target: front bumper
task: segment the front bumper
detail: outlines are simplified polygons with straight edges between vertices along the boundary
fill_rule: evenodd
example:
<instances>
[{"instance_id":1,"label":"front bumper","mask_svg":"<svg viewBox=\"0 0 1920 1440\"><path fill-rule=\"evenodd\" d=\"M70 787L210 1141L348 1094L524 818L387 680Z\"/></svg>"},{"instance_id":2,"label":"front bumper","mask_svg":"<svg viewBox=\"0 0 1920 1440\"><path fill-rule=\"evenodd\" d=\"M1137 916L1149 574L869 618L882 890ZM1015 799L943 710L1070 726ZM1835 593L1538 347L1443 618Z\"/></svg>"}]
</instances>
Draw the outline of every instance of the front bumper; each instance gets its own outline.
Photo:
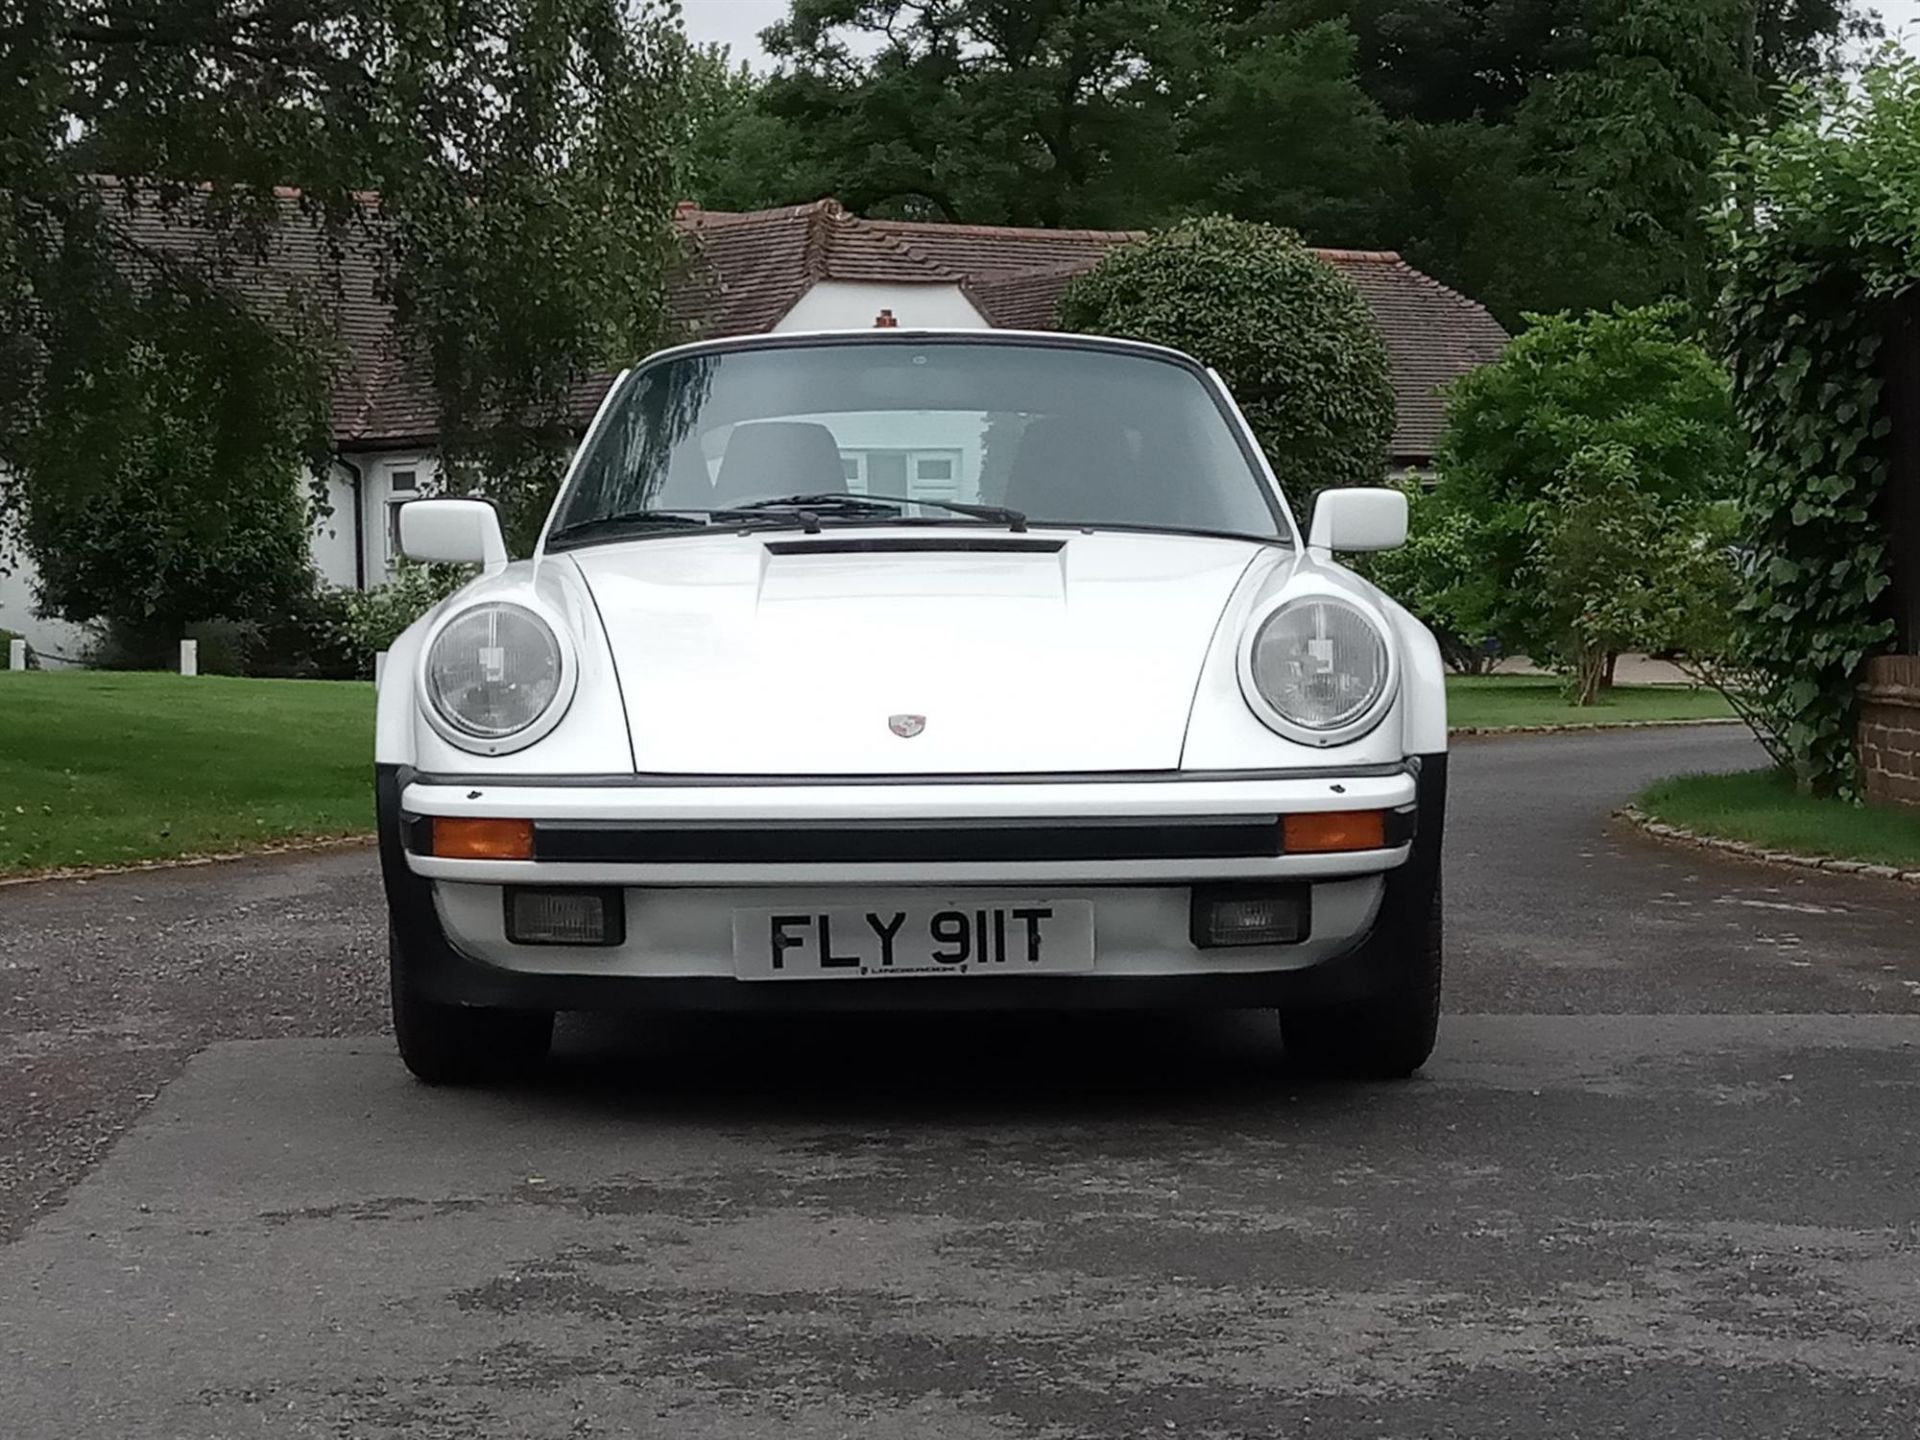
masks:
<instances>
[{"instance_id":1,"label":"front bumper","mask_svg":"<svg viewBox=\"0 0 1920 1440\"><path fill-rule=\"evenodd\" d=\"M1445 755L1389 770L1307 776L792 784L503 782L428 778L388 766L378 771L383 866L395 931L411 983L436 1002L551 1008L945 1008L1180 1003L1235 1005L1366 994L1378 979L1369 957L1414 891L1430 895L1444 810ZM735 979L733 914L768 907L962 905L987 899L1088 902L1095 912L1096 966L1092 975L817 981L769 986ZM1311 933L1294 945L1199 949L1190 935L1193 887L1227 880L1310 890ZM615 888L626 925L618 946L586 948L513 945L504 934L503 887L526 884ZM1277 854L1270 837L1283 814L1377 809L1398 814L1388 848L1338 854ZM447 859L420 852L424 817L532 819L536 859L515 861Z\"/></svg>"}]
</instances>

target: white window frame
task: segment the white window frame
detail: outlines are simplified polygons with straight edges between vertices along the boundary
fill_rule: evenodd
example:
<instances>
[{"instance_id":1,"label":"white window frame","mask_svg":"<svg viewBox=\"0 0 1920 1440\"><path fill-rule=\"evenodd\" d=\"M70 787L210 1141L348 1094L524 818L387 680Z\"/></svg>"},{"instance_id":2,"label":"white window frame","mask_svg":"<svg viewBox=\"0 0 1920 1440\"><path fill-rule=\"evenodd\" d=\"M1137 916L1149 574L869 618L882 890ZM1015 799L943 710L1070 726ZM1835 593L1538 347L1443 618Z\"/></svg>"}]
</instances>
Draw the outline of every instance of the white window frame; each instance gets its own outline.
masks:
<instances>
[{"instance_id":1,"label":"white window frame","mask_svg":"<svg viewBox=\"0 0 1920 1440\"><path fill-rule=\"evenodd\" d=\"M388 578L395 573L402 556L399 540L399 510L402 505L427 494L433 474L431 462L424 457L403 457L382 461L378 469L379 481L378 498L383 570ZM411 484L404 489L395 483L401 476L411 476Z\"/></svg>"}]
</instances>

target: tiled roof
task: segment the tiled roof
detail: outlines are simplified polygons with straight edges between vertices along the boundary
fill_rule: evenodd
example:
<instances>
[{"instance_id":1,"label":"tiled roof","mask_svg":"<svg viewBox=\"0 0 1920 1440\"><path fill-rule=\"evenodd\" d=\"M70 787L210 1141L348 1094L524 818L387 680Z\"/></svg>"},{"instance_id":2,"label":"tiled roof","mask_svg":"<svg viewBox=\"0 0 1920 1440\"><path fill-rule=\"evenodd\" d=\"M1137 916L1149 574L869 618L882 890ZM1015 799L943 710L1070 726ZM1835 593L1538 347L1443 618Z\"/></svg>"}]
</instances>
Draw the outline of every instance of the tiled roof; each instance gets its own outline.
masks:
<instances>
[{"instance_id":1,"label":"tiled roof","mask_svg":"<svg viewBox=\"0 0 1920 1440\"><path fill-rule=\"evenodd\" d=\"M1142 238L1140 231L1050 230L862 220L829 200L744 214L679 207L674 222L688 243L689 261L668 288L668 314L682 334L719 337L767 332L820 280L958 286L992 326L1011 329L1050 330L1065 285L1115 247ZM341 354L332 394L335 442L345 450L433 444L439 417L432 386L403 343L383 288L379 210L371 196L345 225L328 227L290 191L280 193L281 223L265 229L259 250L223 258L224 273L266 308L317 303L339 337ZM1444 421L1443 387L1499 355L1509 336L1484 308L1429 278L1389 252L1318 251L1352 282L1371 306L1391 354L1399 410L1394 455L1410 462L1431 457ZM182 255L198 253L200 231L147 197L117 210L129 234L141 244ZM586 376L574 387L571 408L582 425L592 415L612 377Z\"/></svg>"},{"instance_id":2,"label":"tiled roof","mask_svg":"<svg viewBox=\"0 0 1920 1440\"><path fill-rule=\"evenodd\" d=\"M990 324L1003 329L1054 329L1057 304L1068 283L1115 247L1144 237L1141 231L1049 230L858 219L829 199L808 205L737 214L682 206L676 218L693 247L695 262L675 286L675 313L710 338L769 331L819 279L958 285ZM1406 462L1432 456L1444 424L1444 387L1497 357L1510 337L1486 309L1411 267L1393 252L1322 249L1317 252L1353 283L1373 311L1391 357L1399 413L1393 454Z\"/></svg>"}]
</instances>

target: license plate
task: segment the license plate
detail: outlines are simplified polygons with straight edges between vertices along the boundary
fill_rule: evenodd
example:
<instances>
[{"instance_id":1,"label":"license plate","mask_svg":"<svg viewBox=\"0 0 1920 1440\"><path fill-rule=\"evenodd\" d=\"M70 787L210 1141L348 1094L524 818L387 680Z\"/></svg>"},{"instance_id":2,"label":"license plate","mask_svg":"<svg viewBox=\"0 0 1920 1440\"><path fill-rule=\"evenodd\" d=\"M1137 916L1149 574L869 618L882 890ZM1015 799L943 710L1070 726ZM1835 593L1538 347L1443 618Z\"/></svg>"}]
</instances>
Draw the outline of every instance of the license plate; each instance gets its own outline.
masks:
<instances>
[{"instance_id":1,"label":"license plate","mask_svg":"<svg viewBox=\"0 0 1920 1440\"><path fill-rule=\"evenodd\" d=\"M1094 969L1093 905L1084 901L1020 900L896 906L735 911L733 925L737 977L749 980L861 978L931 975L1012 975L1088 973Z\"/></svg>"}]
</instances>

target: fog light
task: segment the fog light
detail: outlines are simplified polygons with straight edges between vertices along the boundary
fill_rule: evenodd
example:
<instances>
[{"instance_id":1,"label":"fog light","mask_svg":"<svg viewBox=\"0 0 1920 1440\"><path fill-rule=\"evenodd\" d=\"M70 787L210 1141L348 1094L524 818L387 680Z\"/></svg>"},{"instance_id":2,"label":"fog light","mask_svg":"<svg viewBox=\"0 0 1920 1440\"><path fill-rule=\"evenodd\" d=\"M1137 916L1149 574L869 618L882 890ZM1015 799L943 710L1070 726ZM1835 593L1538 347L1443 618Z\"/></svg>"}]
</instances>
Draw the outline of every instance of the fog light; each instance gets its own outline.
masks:
<instances>
[{"instance_id":1,"label":"fog light","mask_svg":"<svg viewBox=\"0 0 1920 1440\"><path fill-rule=\"evenodd\" d=\"M1192 897L1191 938L1197 948L1283 945L1304 942L1310 931L1309 889L1300 886L1278 889L1267 887L1243 887L1196 889Z\"/></svg>"},{"instance_id":2,"label":"fog light","mask_svg":"<svg viewBox=\"0 0 1920 1440\"><path fill-rule=\"evenodd\" d=\"M619 891L573 888L541 889L510 887L505 891L505 929L509 942L525 945L611 946L621 944L624 937L624 909Z\"/></svg>"}]
</instances>

